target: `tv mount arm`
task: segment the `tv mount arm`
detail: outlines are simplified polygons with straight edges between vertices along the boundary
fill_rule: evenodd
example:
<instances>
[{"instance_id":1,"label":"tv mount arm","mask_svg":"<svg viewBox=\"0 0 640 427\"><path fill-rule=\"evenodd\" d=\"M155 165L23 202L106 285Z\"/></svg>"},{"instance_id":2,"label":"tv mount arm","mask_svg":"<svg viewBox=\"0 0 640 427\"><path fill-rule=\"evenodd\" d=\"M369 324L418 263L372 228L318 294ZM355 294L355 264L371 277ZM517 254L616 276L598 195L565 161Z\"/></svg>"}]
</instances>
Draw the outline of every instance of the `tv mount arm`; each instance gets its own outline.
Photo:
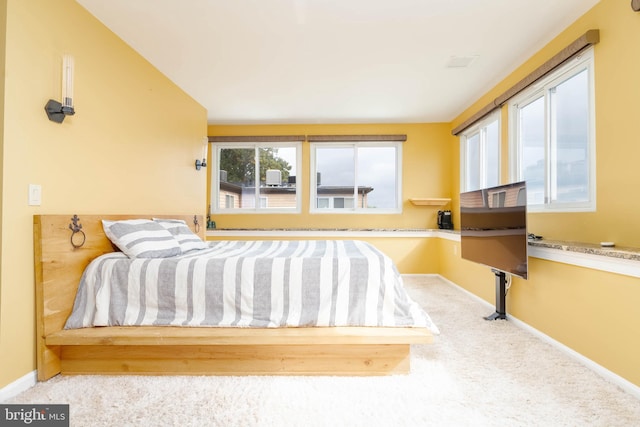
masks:
<instances>
[{"instance_id":1,"label":"tv mount arm","mask_svg":"<svg viewBox=\"0 0 640 427\"><path fill-rule=\"evenodd\" d=\"M492 269L492 271L495 275L496 295L496 312L488 316L484 317L485 320L507 319L506 312L506 273L498 270Z\"/></svg>"}]
</instances>

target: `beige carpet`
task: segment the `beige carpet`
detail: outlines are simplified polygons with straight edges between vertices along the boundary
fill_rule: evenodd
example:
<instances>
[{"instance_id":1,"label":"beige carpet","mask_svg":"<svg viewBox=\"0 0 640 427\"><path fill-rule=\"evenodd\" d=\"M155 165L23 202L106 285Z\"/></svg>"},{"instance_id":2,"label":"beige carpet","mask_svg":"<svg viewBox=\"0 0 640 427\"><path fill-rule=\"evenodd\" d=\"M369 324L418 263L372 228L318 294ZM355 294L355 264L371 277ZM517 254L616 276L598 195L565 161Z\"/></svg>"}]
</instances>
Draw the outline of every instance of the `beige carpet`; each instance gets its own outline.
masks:
<instances>
[{"instance_id":1,"label":"beige carpet","mask_svg":"<svg viewBox=\"0 0 640 427\"><path fill-rule=\"evenodd\" d=\"M398 426L625 426L640 425L640 401L536 337L506 321L484 321L481 316L489 314L486 307L458 289L436 277L405 277L405 282L413 297L426 308L441 331L434 344L414 346L412 350L412 373L405 376L364 378L322 377L150 377L93 376L58 377L39 384L6 403L69 403L72 426Z\"/></svg>"}]
</instances>

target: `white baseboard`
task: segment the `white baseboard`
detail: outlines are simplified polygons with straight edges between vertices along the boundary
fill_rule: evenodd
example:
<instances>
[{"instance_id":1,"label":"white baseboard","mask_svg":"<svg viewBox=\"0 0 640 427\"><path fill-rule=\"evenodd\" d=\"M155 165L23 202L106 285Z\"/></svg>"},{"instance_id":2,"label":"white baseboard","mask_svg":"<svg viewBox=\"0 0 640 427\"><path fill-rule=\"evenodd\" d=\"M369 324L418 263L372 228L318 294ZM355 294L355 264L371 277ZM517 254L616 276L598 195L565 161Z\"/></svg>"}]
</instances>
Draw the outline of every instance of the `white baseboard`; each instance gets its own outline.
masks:
<instances>
[{"instance_id":1,"label":"white baseboard","mask_svg":"<svg viewBox=\"0 0 640 427\"><path fill-rule=\"evenodd\" d=\"M561 351L593 371L605 379L621 388L638 399L640 399L640 388L634 384L565 345L518 319L507 313L507 318L515 325L531 333L537 337ZM461 290L479 302L491 309L496 309L493 305L453 282L438 274L430 274L426 276L438 276L448 284Z\"/></svg>"},{"instance_id":2,"label":"white baseboard","mask_svg":"<svg viewBox=\"0 0 640 427\"><path fill-rule=\"evenodd\" d=\"M4 387L0 391L0 403L5 402L10 399L25 391L34 386L37 382L37 371L33 371L20 378Z\"/></svg>"}]
</instances>

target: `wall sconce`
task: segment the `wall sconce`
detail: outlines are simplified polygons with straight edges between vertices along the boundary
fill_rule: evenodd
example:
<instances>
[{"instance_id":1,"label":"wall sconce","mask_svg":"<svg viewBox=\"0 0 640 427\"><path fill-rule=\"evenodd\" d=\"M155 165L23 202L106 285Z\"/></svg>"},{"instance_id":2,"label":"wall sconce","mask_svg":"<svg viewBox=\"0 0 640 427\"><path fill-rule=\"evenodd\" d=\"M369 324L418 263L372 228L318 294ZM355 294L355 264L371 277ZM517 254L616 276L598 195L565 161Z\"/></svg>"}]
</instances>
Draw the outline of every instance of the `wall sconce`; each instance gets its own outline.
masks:
<instances>
[{"instance_id":1,"label":"wall sconce","mask_svg":"<svg viewBox=\"0 0 640 427\"><path fill-rule=\"evenodd\" d=\"M208 147L209 142L207 137L203 138L203 145L202 160L198 159L195 160L195 166L196 170L199 170L203 167L207 167Z\"/></svg>"},{"instance_id":2,"label":"wall sconce","mask_svg":"<svg viewBox=\"0 0 640 427\"><path fill-rule=\"evenodd\" d=\"M62 72L62 103L54 100L50 99L45 106L45 110L49 119L57 123L62 123L66 115L74 115L75 111L73 105L73 86L74 58L70 55L63 55Z\"/></svg>"}]
</instances>

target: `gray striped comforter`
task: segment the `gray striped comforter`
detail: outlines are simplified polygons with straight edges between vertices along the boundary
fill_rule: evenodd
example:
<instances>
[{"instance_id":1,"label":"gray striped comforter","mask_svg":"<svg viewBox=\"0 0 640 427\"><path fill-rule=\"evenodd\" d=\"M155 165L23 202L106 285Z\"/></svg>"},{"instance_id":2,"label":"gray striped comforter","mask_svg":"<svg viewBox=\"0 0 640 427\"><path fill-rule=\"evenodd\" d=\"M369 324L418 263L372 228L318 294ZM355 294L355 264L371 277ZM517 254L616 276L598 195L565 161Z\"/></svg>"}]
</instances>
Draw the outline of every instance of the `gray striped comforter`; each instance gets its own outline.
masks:
<instances>
[{"instance_id":1,"label":"gray striped comforter","mask_svg":"<svg viewBox=\"0 0 640 427\"><path fill-rule=\"evenodd\" d=\"M162 258L129 258L119 252L106 254L93 260L83 274L72 312L66 324L67 329L96 326L141 325L271 327L324 326L408 326L427 327L437 334L437 329L423 309L408 296L395 266L389 258L373 246L363 241L328 241L303 240L299 241L223 241L209 242L209 248L191 251L176 257Z\"/></svg>"}]
</instances>

